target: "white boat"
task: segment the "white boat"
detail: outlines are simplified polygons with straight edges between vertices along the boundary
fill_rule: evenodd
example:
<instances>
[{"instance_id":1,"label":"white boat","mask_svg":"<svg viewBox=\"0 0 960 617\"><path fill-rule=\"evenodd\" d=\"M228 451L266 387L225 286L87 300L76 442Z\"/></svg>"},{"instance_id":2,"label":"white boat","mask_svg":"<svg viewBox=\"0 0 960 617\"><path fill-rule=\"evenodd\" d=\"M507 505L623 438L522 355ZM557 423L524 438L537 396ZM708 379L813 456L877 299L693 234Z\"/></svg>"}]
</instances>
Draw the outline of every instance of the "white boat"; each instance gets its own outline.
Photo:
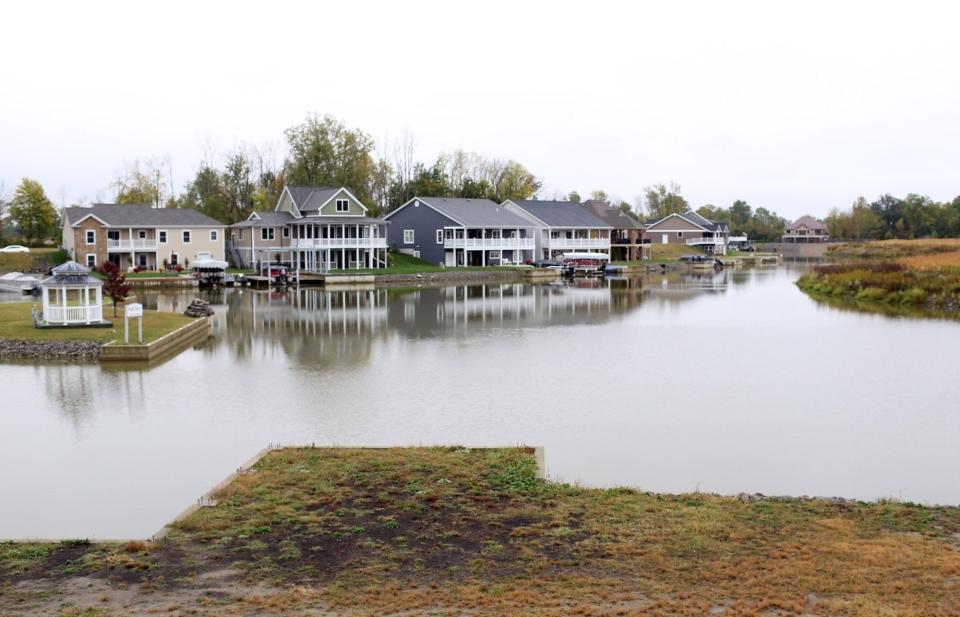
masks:
<instances>
[{"instance_id":1,"label":"white boat","mask_svg":"<svg viewBox=\"0 0 960 617\"><path fill-rule=\"evenodd\" d=\"M225 270L228 266L228 262L221 260L215 260L210 252L198 252L191 264L192 269L197 270Z\"/></svg>"},{"instance_id":2,"label":"white boat","mask_svg":"<svg viewBox=\"0 0 960 617\"><path fill-rule=\"evenodd\" d=\"M18 272L12 272L0 276L0 291L25 294L32 293L39 287L40 279L35 276Z\"/></svg>"},{"instance_id":3,"label":"white boat","mask_svg":"<svg viewBox=\"0 0 960 617\"><path fill-rule=\"evenodd\" d=\"M573 275L578 276L595 276L602 275L609 261L609 255L605 253L579 252L569 252L561 255L561 258L564 264Z\"/></svg>"}]
</instances>

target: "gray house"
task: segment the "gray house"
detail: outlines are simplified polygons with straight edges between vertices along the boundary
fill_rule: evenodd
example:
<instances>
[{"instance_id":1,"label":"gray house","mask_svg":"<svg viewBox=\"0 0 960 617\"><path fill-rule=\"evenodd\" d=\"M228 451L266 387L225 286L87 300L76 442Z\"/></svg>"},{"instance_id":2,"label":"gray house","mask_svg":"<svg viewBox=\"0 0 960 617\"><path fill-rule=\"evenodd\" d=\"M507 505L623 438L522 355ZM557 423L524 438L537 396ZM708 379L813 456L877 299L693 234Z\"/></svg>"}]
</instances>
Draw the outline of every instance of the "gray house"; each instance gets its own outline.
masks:
<instances>
[{"instance_id":1,"label":"gray house","mask_svg":"<svg viewBox=\"0 0 960 617\"><path fill-rule=\"evenodd\" d=\"M450 266L478 266L515 264L532 261L534 254L533 224L492 201L485 199L415 197L384 217L388 222L388 240L390 247L432 263Z\"/></svg>"},{"instance_id":2,"label":"gray house","mask_svg":"<svg viewBox=\"0 0 960 617\"><path fill-rule=\"evenodd\" d=\"M612 226L575 202L536 200L509 200L503 203L504 208L517 215L536 226L535 247L537 258L551 259L567 252L610 252Z\"/></svg>"}]
</instances>

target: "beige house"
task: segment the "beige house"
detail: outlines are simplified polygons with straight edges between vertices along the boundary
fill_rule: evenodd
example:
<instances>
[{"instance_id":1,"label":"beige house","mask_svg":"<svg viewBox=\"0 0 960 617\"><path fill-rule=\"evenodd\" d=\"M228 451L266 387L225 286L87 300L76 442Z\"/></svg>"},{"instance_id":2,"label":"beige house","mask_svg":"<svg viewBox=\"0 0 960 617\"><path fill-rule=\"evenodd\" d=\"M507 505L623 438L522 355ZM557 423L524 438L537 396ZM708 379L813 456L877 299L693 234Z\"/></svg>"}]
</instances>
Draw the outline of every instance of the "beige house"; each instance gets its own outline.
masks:
<instances>
[{"instance_id":1,"label":"beige house","mask_svg":"<svg viewBox=\"0 0 960 617\"><path fill-rule=\"evenodd\" d=\"M647 225L643 235L652 243L663 244L681 244L698 247L714 254L726 254L730 231L728 226L724 223L715 223L691 211L671 214Z\"/></svg>"},{"instance_id":2,"label":"beige house","mask_svg":"<svg viewBox=\"0 0 960 617\"><path fill-rule=\"evenodd\" d=\"M812 243L827 242L829 238L826 225L822 222L807 214L796 221L786 226L785 232L780 240L785 243Z\"/></svg>"},{"instance_id":3,"label":"beige house","mask_svg":"<svg viewBox=\"0 0 960 617\"><path fill-rule=\"evenodd\" d=\"M65 208L62 224L63 239L61 244L72 260L94 269L109 259L125 271L137 267L147 270L156 270L163 267L165 261L170 268L180 264L185 266L200 253L209 252L214 259L224 260L225 225L195 210L188 209L156 208L146 205L95 204L90 207Z\"/></svg>"}]
</instances>

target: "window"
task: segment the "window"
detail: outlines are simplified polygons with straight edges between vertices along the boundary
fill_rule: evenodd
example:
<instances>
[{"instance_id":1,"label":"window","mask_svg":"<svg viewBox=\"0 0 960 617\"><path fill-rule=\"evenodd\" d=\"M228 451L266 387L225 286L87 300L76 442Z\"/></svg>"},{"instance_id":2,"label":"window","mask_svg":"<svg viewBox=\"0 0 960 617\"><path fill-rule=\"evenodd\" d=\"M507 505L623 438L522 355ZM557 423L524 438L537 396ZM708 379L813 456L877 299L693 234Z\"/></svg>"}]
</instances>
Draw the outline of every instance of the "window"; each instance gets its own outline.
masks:
<instances>
[{"instance_id":1,"label":"window","mask_svg":"<svg viewBox=\"0 0 960 617\"><path fill-rule=\"evenodd\" d=\"M96 230L86 230L86 244L96 244Z\"/></svg>"},{"instance_id":2,"label":"window","mask_svg":"<svg viewBox=\"0 0 960 617\"><path fill-rule=\"evenodd\" d=\"M336 199L336 212L349 212L349 201L346 199Z\"/></svg>"},{"instance_id":3,"label":"window","mask_svg":"<svg viewBox=\"0 0 960 617\"><path fill-rule=\"evenodd\" d=\"M410 229L404 229L403 232L403 240L404 244L413 244L415 237L414 230Z\"/></svg>"},{"instance_id":4,"label":"window","mask_svg":"<svg viewBox=\"0 0 960 617\"><path fill-rule=\"evenodd\" d=\"M178 265L179 259L178 253L174 252L173 251L170 255L170 266L174 266Z\"/></svg>"},{"instance_id":5,"label":"window","mask_svg":"<svg viewBox=\"0 0 960 617\"><path fill-rule=\"evenodd\" d=\"M413 256L418 259L422 256L421 255L420 251L416 250L413 251Z\"/></svg>"},{"instance_id":6,"label":"window","mask_svg":"<svg viewBox=\"0 0 960 617\"><path fill-rule=\"evenodd\" d=\"M140 253L138 257L138 264L140 268L144 268L144 270L147 266L147 255L144 253Z\"/></svg>"},{"instance_id":7,"label":"window","mask_svg":"<svg viewBox=\"0 0 960 617\"><path fill-rule=\"evenodd\" d=\"M290 236L290 228L288 227L284 227L283 230L283 237L285 238L289 238Z\"/></svg>"},{"instance_id":8,"label":"window","mask_svg":"<svg viewBox=\"0 0 960 617\"><path fill-rule=\"evenodd\" d=\"M437 244L443 244L444 238L444 234L443 230L437 230L436 233L436 240Z\"/></svg>"},{"instance_id":9,"label":"window","mask_svg":"<svg viewBox=\"0 0 960 617\"><path fill-rule=\"evenodd\" d=\"M449 229L447 229L446 232L446 239L453 239L453 230Z\"/></svg>"},{"instance_id":10,"label":"window","mask_svg":"<svg viewBox=\"0 0 960 617\"><path fill-rule=\"evenodd\" d=\"M120 234L119 230L107 230L107 237L108 241L120 241Z\"/></svg>"},{"instance_id":11,"label":"window","mask_svg":"<svg viewBox=\"0 0 960 617\"><path fill-rule=\"evenodd\" d=\"M218 240L218 230L210 230L209 236L210 240L214 242Z\"/></svg>"},{"instance_id":12,"label":"window","mask_svg":"<svg viewBox=\"0 0 960 617\"><path fill-rule=\"evenodd\" d=\"M89 268L96 268L97 264L97 258L96 254L86 254L86 266Z\"/></svg>"},{"instance_id":13,"label":"window","mask_svg":"<svg viewBox=\"0 0 960 617\"><path fill-rule=\"evenodd\" d=\"M144 230L138 230L138 238L141 239L146 239L147 235L146 231Z\"/></svg>"},{"instance_id":14,"label":"window","mask_svg":"<svg viewBox=\"0 0 960 617\"><path fill-rule=\"evenodd\" d=\"M187 244L191 242L191 231L189 230L183 230L182 233L182 243Z\"/></svg>"},{"instance_id":15,"label":"window","mask_svg":"<svg viewBox=\"0 0 960 617\"><path fill-rule=\"evenodd\" d=\"M275 232L274 228L270 227L262 227L261 230L261 240L274 240L275 236Z\"/></svg>"},{"instance_id":16,"label":"window","mask_svg":"<svg viewBox=\"0 0 960 617\"><path fill-rule=\"evenodd\" d=\"M677 234L677 238L681 238L683 237L683 233L682 231L678 231Z\"/></svg>"},{"instance_id":17,"label":"window","mask_svg":"<svg viewBox=\"0 0 960 617\"><path fill-rule=\"evenodd\" d=\"M159 230L158 233L158 239L159 243L164 244L167 242L167 231L165 230Z\"/></svg>"},{"instance_id":18,"label":"window","mask_svg":"<svg viewBox=\"0 0 960 617\"><path fill-rule=\"evenodd\" d=\"M238 230L238 239L243 241L244 231L242 228Z\"/></svg>"}]
</instances>

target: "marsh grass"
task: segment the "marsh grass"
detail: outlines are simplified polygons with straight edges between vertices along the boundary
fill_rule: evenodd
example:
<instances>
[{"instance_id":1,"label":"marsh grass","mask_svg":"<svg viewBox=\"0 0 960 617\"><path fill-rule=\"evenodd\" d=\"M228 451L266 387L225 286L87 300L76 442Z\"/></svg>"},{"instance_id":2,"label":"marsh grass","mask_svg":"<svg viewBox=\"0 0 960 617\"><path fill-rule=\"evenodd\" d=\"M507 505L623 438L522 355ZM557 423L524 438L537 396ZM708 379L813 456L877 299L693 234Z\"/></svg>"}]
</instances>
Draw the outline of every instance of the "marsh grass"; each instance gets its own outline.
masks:
<instances>
[{"instance_id":1,"label":"marsh grass","mask_svg":"<svg viewBox=\"0 0 960 617\"><path fill-rule=\"evenodd\" d=\"M256 607L267 614L283 614L319 600L337 611L374 615L395 612L427 613L703 615L717 605L736 615L802 614L946 616L960 614L960 555L954 534L960 533L960 510L887 501L869 503L799 499L743 500L706 494L658 495L631 489L590 489L538 480L532 454L527 448L480 450L462 448L306 449L274 451L218 494L216 506L201 509L174 526L168 537L145 552L128 544L79 547L0 545L0 584L44 576L82 575L161 589L203 590L196 577L227 567L239 569L244 585L279 585L282 591ZM70 549L69 565L56 555ZM809 594L817 595L816 607L809 606Z\"/></svg>"}]
</instances>

